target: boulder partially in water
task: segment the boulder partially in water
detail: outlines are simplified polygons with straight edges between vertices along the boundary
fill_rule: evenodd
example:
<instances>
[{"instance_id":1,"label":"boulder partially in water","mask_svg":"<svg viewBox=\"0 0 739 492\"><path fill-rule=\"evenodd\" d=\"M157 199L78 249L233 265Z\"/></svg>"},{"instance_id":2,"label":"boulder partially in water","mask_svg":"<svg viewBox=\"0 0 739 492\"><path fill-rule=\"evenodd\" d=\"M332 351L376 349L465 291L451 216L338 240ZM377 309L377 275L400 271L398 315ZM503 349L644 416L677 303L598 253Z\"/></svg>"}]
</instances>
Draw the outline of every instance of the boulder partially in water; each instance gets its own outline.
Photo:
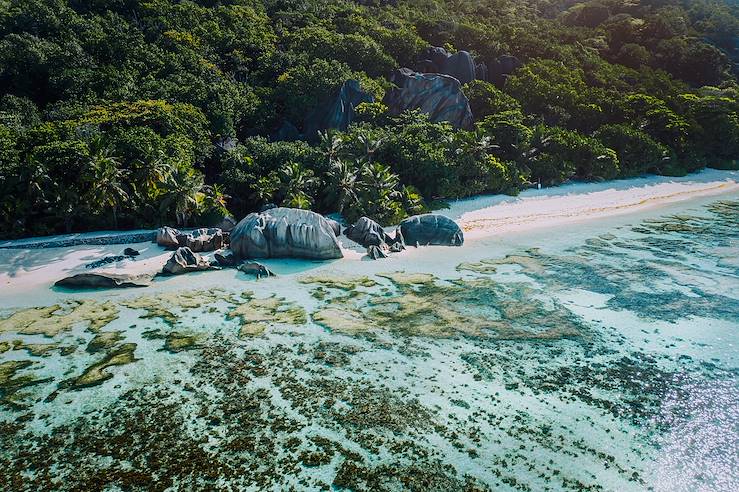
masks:
<instances>
[{"instance_id":1,"label":"boulder partially in water","mask_svg":"<svg viewBox=\"0 0 739 492\"><path fill-rule=\"evenodd\" d=\"M237 267L238 270L248 274L254 275L258 278L274 276L276 275L264 265L260 263L256 262L244 262Z\"/></svg>"},{"instance_id":2,"label":"boulder partially in water","mask_svg":"<svg viewBox=\"0 0 739 492\"><path fill-rule=\"evenodd\" d=\"M98 272L92 273L82 273L70 276L60 280L55 283L56 286L68 288L98 289L141 287L145 287L151 284L154 275L146 274L140 274L134 275Z\"/></svg>"},{"instance_id":3,"label":"boulder partially in water","mask_svg":"<svg viewBox=\"0 0 739 492\"><path fill-rule=\"evenodd\" d=\"M332 226L326 218L314 212L306 210L278 207L263 212L250 214L239 222L231 233L231 249L237 258L245 259L252 258L301 258L325 260L343 258L342 252Z\"/></svg>"},{"instance_id":4,"label":"boulder partially in water","mask_svg":"<svg viewBox=\"0 0 739 492\"><path fill-rule=\"evenodd\" d=\"M451 219L443 215L437 214L424 214L407 218L399 224L398 229L404 239L406 244L422 246L429 245L454 246L462 246L464 239L463 232L457 223Z\"/></svg>"},{"instance_id":5,"label":"boulder partially in water","mask_svg":"<svg viewBox=\"0 0 739 492\"><path fill-rule=\"evenodd\" d=\"M207 260L187 247L179 247L173 254L164 266L162 271L164 274L177 275L196 271L200 271L214 269L219 269Z\"/></svg>"}]
</instances>

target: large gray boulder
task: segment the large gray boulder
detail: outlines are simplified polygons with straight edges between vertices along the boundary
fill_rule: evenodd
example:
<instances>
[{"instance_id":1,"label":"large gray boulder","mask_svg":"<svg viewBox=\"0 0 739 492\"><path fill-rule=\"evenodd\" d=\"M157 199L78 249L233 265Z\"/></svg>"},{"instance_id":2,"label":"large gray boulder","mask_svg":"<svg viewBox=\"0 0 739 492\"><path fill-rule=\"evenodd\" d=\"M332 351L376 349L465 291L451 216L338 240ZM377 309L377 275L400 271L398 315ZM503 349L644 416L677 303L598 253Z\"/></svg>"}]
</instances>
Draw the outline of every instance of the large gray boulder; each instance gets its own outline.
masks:
<instances>
[{"instance_id":1,"label":"large gray boulder","mask_svg":"<svg viewBox=\"0 0 739 492\"><path fill-rule=\"evenodd\" d=\"M378 223L367 217L361 217L355 224L346 228L344 232L347 238L359 244L365 248L372 246L381 246L384 244L391 244L394 242Z\"/></svg>"},{"instance_id":2,"label":"large gray boulder","mask_svg":"<svg viewBox=\"0 0 739 492\"><path fill-rule=\"evenodd\" d=\"M502 55L496 59L492 65L488 69L488 80L499 87L503 87L508 77L514 73L518 69L524 65L517 57L509 55Z\"/></svg>"},{"instance_id":3,"label":"large gray boulder","mask_svg":"<svg viewBox=\"0 0 739 492\"><path fill-rule=\"evenodd\" d=\"M462 92L460 81L450 75L436 74L421 74L405 68L394 71L390 81L396 86L387 92L383 101L388 106L390 114L397 115L404 111L417 109L429 115L429 119L433 122L447 121L457 128L471 128L473 121L468 99Z\"/></svg>"},{"instance_id":4,"label":"large gray boulder","mask_svg":"<svg viewBox=\"0 0 739 492\"><path fill-rule=\"evenodd\" d=\"M81 273L67 277L56 282L56 286L68 288L99 289L138 287L145 287L151 284L154 275L144 274L133 275L99 272L94 273Z\"/></svg>"},{"instance_id":5,"label":"large gray boulder","mask_svg":"<svg viewBox=\"0 0 739 492\"><path fill-rule=\"evenodd\" d=\"M464 239L462 230L453 220L445 216L438 214L424 214L407 218L399 224L398 229L408 245L417 245L421 246L430 245L455 246L462 246Z\"/></svg>"},{"instance_id":6,"label":"large gray boulder","mask_svg":"<svg viewBox=\"0 0 739 492\"><path fill-rule=\"evenodd\" d=\"M336 236L329 222L319 214L306 210L278 207L263 212L250 214L239 222L231 232L231 250L240 259L259 258L288 257L324 260L342 258L343 255Z\"/></svg>"},{"instance_id":7,"label":"large gray boulder","mask_svg":"<svg viewBox=\"0 0 739 492\"><path fill-rule=\"evenodd\" d=\"M446 58L443 64L441 73L453 76L459 80L463 85L476 79L476 68L474 60L471 54L466 51L460 51Z\"/></svg>"},{"instance_id":8,"label":"large gray boulder","mask_svg":"<svg viewBox=\"0 0 739 492\"><path fill-rule=\"evenodd\" d=\"M187 247L180 247L172 255L163 268L163 274L176 275L197 271L218 269L208 261Z\"/></svg>"},{"instance_id":9,"label":"large gray boulder","mask_svg":"<svg viewBox=\"0 0 739 492\"><path fill-rule=\"evenodd\" d=\"M318 131L328 129L338 129L344 132L354 119L355 113L355 108L362 103L369 103L374 102L374 98L372 94L362 89L359 81L355 80L347 80L343 84L338 93L331 99L320 105L307 115L304 122L304 135L308 138L314 138Z\"/></svg>"},{"instance_id":10,"label":"large gray boulder","mask_svg":"<svg viewBox=\"0 0 739 492\"><path fill-rule=\"evenodd\" d=\"M157 245L170 249L175 249L180 246L178 238L181 234L180 231L171 227L166 226L161 228L157 231L156 240Z\"/></svg>"},{"instance_id":11,"label":"large gray boulder","mask_svg":"<svg viewBox=\"0 0 739 492\"><path fill-rule=\"evenodd\" d=\"M425 58L416 64L418 71L425 73L436 73L449 75L457 79L463 85L481 77L477 73L477 66L473 57L468 51L460 51L454 54L448 53L444 48L438 47L429 47L425 53Z\"/></svg>"}]
</instances>

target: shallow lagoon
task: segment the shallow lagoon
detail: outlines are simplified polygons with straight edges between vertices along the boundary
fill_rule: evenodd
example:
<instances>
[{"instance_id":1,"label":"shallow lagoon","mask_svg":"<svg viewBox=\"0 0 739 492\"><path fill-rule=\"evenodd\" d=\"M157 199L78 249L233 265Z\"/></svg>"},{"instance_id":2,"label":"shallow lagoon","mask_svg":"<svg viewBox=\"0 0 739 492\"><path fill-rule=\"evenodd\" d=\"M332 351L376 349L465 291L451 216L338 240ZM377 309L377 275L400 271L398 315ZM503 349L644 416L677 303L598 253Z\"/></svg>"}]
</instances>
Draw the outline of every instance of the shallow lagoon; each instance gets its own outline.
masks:
<instances>
[{"instance_id":1,"label":"shallow lagoon","mask_svg":"<svg viewBox=\"0 0 739 492\"><path fill-rule=\"evenodd\" d=\"M21 295L8 291L0 320L0 482L14 489L156 488L293 489L456 490L736 490L739 486L739 263L739 194L690 201L644 213L523 234L476 239L459 249L423 248L377 262L349 259L335 263L268 262L280 277L256 281L234 271L210 272L169 279L144 290L85 293L39 290Z\"/></svg>"}]
</instances>

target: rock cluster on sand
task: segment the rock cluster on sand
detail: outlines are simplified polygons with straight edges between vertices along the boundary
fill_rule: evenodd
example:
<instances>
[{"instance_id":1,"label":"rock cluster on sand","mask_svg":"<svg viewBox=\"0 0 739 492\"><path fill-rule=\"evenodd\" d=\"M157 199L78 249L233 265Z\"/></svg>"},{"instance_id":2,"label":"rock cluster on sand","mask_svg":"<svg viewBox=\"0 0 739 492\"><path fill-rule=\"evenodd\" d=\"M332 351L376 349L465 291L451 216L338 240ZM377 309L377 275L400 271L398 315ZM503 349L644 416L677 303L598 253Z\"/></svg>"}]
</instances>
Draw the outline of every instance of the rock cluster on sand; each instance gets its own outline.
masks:
<instances>
[{"instance_id":1,"label":"rock cluster on sand","mask_svg":"<svg viewBox=\"0 0 739 492\"><path fill-rule=\"evenodd\" d=\"M366 217L360 218L356 223L345 230L345 234L348 238L366 248L368 257L372 259L386 258L388 253L398 252L404 249L406 244L417 246L435 245L448 246L461 246L464 241L463 233L459 226L451 219L445 216L437 214L425 214L407 218L397 227L394 238L387 234L379 224Z\"/></svg>"},{"instance_id":2,"label":"rock cluster on sand","mask_svg":"<svg viewBox=\"0 0 739 492\"><path fill-rule=\"evenodd\" d=\"M279 207L262 212L250 214L237 224L231 233L230 241L231 249L238 259L255 258L274 258L287 257L325 260L342 258L343 255L333 228L327 219L312 211Z\"/></svg>"},{"instance_id":3,"label":"rock cluster on sand","mask_svg":"<svg viewBox=\"0 0 739 492\"><path fill-rule=\"evenodd\" d=\"M187 247L179 247L173 254L164 266L162 271L166 274L175 275L197 271L209 270L218 268L212 264L207 260Z\"/></svg>"},{"instance_id":4,"label":"rock cluster on sand","mask_svg":"<svg viewBox=\"0 0 739 492\"><path fill-rule=\"evenodd\" d=\"M223 231L219 228L200 228L186 234L176 229L166 226L158 230L156 238L157 245L170 249L175 249L181 247L187 247L196 252L203 252L212 251L220 249L224 246L225 240Z\"/></svg>"},{"instance_id":5,"label":"rock cluster on sand","mask_svg":"<svg viewBox=\"0 0 739 492\"><path fill-rule=\"evenodd\" d=\"M156 240L162 247L177 248L161 269L161 274L174 275L220 268L234 268L260 278L274 275L266 266L250 260L256 258L301 258L323 260L343 258L343 254L337 238L341 233L341 227L337 222L308 210L274 207L250 214L237 224L230 234L230 251L222 248L224 235L220 229L199 229L185 235L170 226L159 229ZM406 242L414 246L429 245L462 246L464 240L462 231L453 220L439 214L427 214L407 218L396 228L395 237L390 237L378 223L365 216L345 230L345 236L366 248L368 257L372 259L386 258L388 254L404 250ZM97 271L76 274L58 281L57 286L81 288L110 288L147 286L152 280L155 273L133 274L114 272ZM87 266L97 268L120 258L133 258L139 251L127 248L124 256L105 258ZM200 255L198 251L210 251L216 249L212 261Z\"/></svg>"}]
</instances>

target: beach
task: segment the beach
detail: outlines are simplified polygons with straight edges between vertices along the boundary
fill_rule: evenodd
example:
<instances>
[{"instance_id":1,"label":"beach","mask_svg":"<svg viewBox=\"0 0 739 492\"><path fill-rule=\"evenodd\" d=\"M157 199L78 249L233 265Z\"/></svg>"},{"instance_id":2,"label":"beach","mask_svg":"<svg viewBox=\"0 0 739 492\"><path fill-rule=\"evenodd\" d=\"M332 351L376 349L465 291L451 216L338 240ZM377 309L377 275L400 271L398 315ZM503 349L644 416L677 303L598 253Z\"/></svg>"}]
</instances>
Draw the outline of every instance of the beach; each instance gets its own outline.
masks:
<instances>
[{"instance_id":1,"label":"beach","mask_svg":"<svg viewBox=\"0 0 739 492\"><path fill-rule=\"evenodd\" d=\"M152 242L25 249L0 249L0 427L0 475L21 476L35 488L90 487L115 475L121 485L135 487L139 476L153 476L170 488L197 488L213 481L242 490L408 489L475 490L679 490L734 491L739 485L737 391L739 304L739 193L737 172L707 171L682 178L654 177L526 191L517 197L489 196L455 202L441 212L458 221L466 235L463 247L414 247L374 262L343 237L345 258L333 261L263 260L278 276L261 280L232 269L158 278L147 288L77 291L51 287L58 278L85 270L84 265L132 246L142 255L110 266L107 271L153 272L171 255Z\"/></svg>"},{"instance_id":2,"label":"beach","mask_svg":"<svg viewBox=\"0 0 739 492\"><path fill-rule=\"evenodd\" d=\"M535 233L567 225L637 213L693 199L739 192L739 172L731 171L703 170L702 172L679 178L656 176L598 183L575 183L551 188L527 190L515 197L500 195L483 196L452 202L449 208L437 211L457 221L463 229L468 246L477 240L494 237L512 238L516 234ZM81 242L86 239L115 236L116 232L104 232L0 242L0 286L5 287L5 295L16 297L27 291L51 286L56 281L70 274L84 272L84 266L103 257L118 255L127 247L135 248L142 254L133 261L124 261L99 269L108 272L123 272L135 274L158 272L171 254L151 242L135 243L78 245L58 248L23 248L26 243L44 244L73 239ZM364 256L364 250L342 236L340 240L344 248L345 261L360 261ZM266 262L278 272L301 271L300 260L272 261ZM146 231L134 231L135 235L144 235ZM133 233L117 233L125 238ZM415 253L406 255L417 257Z\"/></svg>"}]
</instances>

